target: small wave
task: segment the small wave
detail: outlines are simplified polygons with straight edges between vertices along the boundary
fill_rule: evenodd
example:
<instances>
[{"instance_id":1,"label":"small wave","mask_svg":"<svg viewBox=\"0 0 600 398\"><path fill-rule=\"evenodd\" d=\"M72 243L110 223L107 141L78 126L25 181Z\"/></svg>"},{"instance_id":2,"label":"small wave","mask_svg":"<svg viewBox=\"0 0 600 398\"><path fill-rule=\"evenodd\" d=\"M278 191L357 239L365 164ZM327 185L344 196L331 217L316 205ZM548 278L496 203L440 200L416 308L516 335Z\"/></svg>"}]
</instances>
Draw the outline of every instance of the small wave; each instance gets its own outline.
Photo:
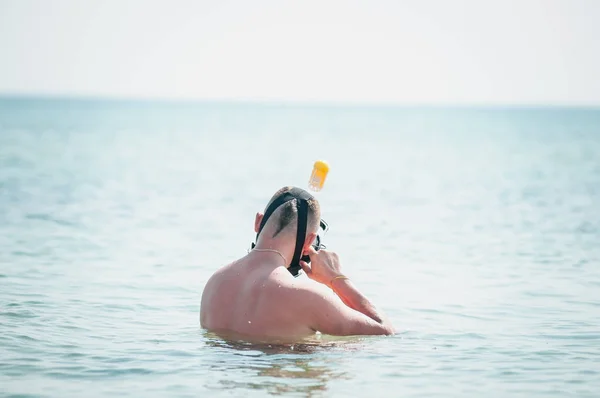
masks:
<instances>
[{"instance_id":1,"label":"small wave","mask_svg":"<svg viewBox=\"0 0 600 398\"><path fill-rule=\"evenodd\" d=\"M1 311L0 316L3 316L11 318L16 318L29 319L36 318L39 316L31 311L27 310L23 309L25 310L17 311L10 311L2 312Z\"/></svg>"},{"instance_id":2,"label":"small wave","mask_svg":"<svg viewBox=\"0 0 600 398\"><path fill-rule=\"evenodd\" d=\"M75 226L75 224L71 222L64 220L59 219L49 216L51 215L40 213L31 213L26 215L26 218L32 220L36 220L53 222L53 223L65 226Z\"/></svg>"}]
</instances>

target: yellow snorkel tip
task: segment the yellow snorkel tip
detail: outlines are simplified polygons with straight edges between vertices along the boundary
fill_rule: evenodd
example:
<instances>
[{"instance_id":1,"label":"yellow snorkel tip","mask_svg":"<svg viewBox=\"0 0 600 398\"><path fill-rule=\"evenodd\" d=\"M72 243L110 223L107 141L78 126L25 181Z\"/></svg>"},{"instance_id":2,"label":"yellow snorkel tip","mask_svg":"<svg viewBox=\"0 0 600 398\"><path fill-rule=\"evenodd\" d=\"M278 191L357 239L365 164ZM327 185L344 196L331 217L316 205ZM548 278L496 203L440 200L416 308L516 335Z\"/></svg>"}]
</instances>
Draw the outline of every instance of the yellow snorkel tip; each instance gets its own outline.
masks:
<instances>
[{"instance_id":1,"label":"yellow snorkel tip","mask_svg":"<svg viewBox=\"0 0 600 398\"><path fill-rule=\"evenodd\" d=\"M311 190L316 192L321 191L323 187L328 173L330 168L329 169L329 165L326 161L318 160L314 163L312 172L309 181L308 186Z\"/></svg>"}]
</instances>

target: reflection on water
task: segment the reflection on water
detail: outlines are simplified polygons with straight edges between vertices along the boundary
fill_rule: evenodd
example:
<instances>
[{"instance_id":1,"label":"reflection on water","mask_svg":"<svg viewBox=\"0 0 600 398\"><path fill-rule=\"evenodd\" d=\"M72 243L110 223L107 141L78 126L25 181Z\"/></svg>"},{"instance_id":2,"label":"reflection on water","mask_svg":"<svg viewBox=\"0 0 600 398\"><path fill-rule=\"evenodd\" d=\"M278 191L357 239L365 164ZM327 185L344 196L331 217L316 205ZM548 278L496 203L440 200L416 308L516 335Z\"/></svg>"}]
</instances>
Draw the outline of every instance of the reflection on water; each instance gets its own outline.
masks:
<instances>
[{"instance_id":1,"label":"reflection on water","mask_svg":"<svg viewBox=\"0 0 600 398\"><path fill-rule=\"evenodd\" d=\"M317 396L326 391L330 380L349 379L350 375L340 369L340 365L348 358L347 351L360 350L363 338L335 338L320 336L314 339L292 344L251 343L243 341L225 339L210 333L204 333L206 346L220 351L218 355L212 353L211 357L216 359L211 366L223 376L216 380L211 381L211 388L230 389L262 390L272 395L278 395L292 392L307 397Z\"/></svg>"}]
</instances>

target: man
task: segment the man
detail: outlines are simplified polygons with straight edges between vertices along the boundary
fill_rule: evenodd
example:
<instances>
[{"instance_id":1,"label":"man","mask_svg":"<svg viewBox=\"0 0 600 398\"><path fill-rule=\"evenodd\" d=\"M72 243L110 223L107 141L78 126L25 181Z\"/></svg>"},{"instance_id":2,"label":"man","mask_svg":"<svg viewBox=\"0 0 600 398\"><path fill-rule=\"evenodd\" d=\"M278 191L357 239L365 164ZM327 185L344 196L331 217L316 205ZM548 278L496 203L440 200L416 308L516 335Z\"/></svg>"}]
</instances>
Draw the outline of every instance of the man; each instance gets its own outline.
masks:
<instances>
[{"instance_id":1,"label":"man","mask_svg":"<svg viewBox=\"0 0 600 398\"><path fill-rule=\"evenodd\" d=\"M319 239L317 233L320 223L320 208L316 199L300 188L284 187L273 196L263 214L257 212L255 220L256 243L247 255L236 261L219 269L208 281L202 294L200 316L201 327L218 334L235 335L250 340L295 340L314 335L316 331L330 335L387 335L395 333L392 325L357 289L349 279L341 273L341 264L337 254L323 249L315 250L312 243ZM308 278L295 278L300 268L305 272Z\"/></svg>"}]
</instances>

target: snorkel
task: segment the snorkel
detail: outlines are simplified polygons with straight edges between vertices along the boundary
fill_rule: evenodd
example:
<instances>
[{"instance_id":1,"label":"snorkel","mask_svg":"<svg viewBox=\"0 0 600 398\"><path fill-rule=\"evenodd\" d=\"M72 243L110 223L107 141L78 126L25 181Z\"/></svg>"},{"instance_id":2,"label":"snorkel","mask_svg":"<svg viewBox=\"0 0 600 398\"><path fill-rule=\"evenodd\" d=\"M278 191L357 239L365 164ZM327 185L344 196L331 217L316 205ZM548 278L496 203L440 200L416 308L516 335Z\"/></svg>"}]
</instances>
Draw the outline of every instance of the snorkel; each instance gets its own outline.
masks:
<instances>
[{"instance_id":1,"label":"snorkel","mask_svg":"<svg viewBox=\"0 0 600 398\"><path fill-rule=\"evenodd\" d=\"M293 186L291 190L285 192L274 198L266 210L259 227L256 237L257 243L259 235L269 218L278 207L292 200L296 200L297 208L297 225L295 251L292 259L288 267L289 272L296 278L301 271L300 260L310 264L310 258L308 255L302 256L302 249L305 243L308 217L308 201L316 199L311 194L304 190ZM324 185L329 169L328 163L322 160L318 160L314 163L313 168L308 184L309 189L315 192L321 191ZM315 250L325 249L326 247L322 242L321 234L325 234L329 228L327 224L322 218L319 223L320 230L317 234L315 241L312 245ZM250 248L254 249L256 244L253 242Z\"/></svg>"}]
</instances>

